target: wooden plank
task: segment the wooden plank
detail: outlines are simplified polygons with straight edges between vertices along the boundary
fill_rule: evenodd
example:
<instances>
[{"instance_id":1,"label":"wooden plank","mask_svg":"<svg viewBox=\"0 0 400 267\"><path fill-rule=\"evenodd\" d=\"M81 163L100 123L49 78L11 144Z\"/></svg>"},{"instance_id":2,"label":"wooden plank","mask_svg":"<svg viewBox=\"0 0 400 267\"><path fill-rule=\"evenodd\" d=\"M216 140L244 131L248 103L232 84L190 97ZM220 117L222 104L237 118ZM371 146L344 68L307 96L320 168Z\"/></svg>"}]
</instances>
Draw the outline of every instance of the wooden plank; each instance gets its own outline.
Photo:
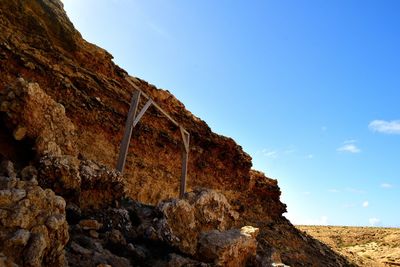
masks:
<instances>
[{"instance_id":1,"label":"wooden plank","mask_svg":"<svg viewBox=\"0 0 400 267\"><path fill-rule=\"evenodd\" d=\"M184 145L184 149L188 152L189 152L189 136L190 136L188 132L182 127L180 127L181 137L182 135L182 140Z\"/></svg>"},{"instance_id":2,"label":"wooden plank","mask_svg":"<svg viewBox=\"0 0 400 267\"><path fill-rule=\"evenodd\" d=\"M177 122L166 112L159 106L146 94L142 91L140 89L134 82L132 77L128 76L127 75L126 79L132 86L135 90L140 92L144 97L149 99L138 115L133 121L132 126L133 128L137 124L148 108L152 104L167 118L180 129L181 134L183 143L182 156L182 168L181 173L180 194L180 198L182 198L186 191L186 187L187 173L189 154L189 148L190 135L188 131L186 130ZM133 130L131 128L130 132ZM129 139L130 137L132 135L129 135ZM123 168L125 166L122 166L122 170ZM136 105L137 107L137 102Z\"/></svg>"},{"instance_id":3,"label":"wooden plank","mask_svg":"<svg viewBox=\"0 0 400 267\"><path fill-rule=\"evenodd\" d=\"M188 157L189 153L185 150L187 149L182 149L182 171L181 175L180 192L180 198L184 198L183 197L186 191L186 185L187 173Z\"/></svg>"},{"instance_id":4,"label":"wooden plank","mask_svg":"<svg viewBox=\"0 0 400 267\"><path fill-rule=\"evenodd\" d=\"M135 118L133 122L133 127L137 126L136 125L140 120L150 106L154 102L150 99L149 99L141 110Z\"/></svg>"},{"instance_id":5,"label":"wooden plank","mask_svg":"<svg viewBox=\"0 0 400 267\"><path fill-rule=\"evenodd\" d=\"M182 172L181 176L180 193L180 198L184 198L183 197L186 191L187 171L188 164L189 148L189 141L190 137L189 133L185 132L181 126L180 129L182 137L183 144L182 155Z\"/></svg>"},{"instance_id":6,"label":"wooden plank","mask_svg":"<svg viewBox=\"0 0 400 267\"><path fill-rule=\"evenodd\" d=\"M133 122L136 115L137 109L139 102L141 93L142 92L137 90L133 92L133 93L129 110L125 126L125 130L122 142L121 141L119 156L116 167L116 169L122 173L124 169L127 155L133 127Z\"/></svg>"},{"instance_id":7,"label":"wooden plank","mask_svg":"<svg viewBox=\"0 0 400 267\"><path fill-rule=\"evenodd\" d=\"M153 100L153 105L165 116L173 123L177 126L180 127L179 123L177 122L166 112L156 103ZM129 76L126 80L137 90L141 91L142 94L145 98L150 99L152 99L149 96L142 91L140 89L136 84L135 85Z\"/></svg>"}]
</instances>

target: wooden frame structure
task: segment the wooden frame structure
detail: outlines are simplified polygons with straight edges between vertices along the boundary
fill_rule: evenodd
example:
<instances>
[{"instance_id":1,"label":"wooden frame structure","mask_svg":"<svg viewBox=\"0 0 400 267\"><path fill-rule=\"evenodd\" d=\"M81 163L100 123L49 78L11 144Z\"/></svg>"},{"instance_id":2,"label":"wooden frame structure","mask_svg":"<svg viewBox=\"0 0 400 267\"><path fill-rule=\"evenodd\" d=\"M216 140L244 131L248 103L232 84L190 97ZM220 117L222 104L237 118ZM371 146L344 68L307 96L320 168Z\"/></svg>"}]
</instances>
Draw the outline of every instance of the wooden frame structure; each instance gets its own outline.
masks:
<instances>
[{"instance_id":1,"label":"wooden frame structure","mask_svg":"<svg viewBox=\"0 0 400 267\"><path fill-rule=\"evenodd\" d=\"M181 199L186 191L187 169L188 163L190 134L179 124L166 112L159 106L147 95L143 92L127 77L127 80L135 89L132 96L131 102L126 121L124 134L123 138L121 142L118 160L117 159L116 169L122 173L123 173L125 167L126 159L128 153L129 145L131 138L133 129L137 124L151 105L155 106L158 110L174 124L179 128L181 133L183 145L182 146L182 168L180 186L180 191L179 195ZM138 114L137 111L141 96L144 96L147 100L147 101Z\"/></svg>"}]
</instances>

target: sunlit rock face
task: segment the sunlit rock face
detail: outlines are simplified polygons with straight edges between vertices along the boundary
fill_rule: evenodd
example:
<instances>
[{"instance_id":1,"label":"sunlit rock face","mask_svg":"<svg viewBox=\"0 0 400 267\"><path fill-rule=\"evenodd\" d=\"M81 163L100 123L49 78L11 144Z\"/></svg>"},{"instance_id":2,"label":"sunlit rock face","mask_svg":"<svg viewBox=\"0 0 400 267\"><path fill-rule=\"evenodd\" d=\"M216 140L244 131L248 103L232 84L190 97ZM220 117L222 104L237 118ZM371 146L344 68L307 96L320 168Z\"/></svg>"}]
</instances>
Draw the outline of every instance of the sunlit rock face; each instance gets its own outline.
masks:
<instances>
[{"instance_id":1,"label":"sunlit rock face","mask_svg":"<svg viewBox=\"0 0 400 267\"><path fill-rule=\"evenodd\" d=\"M128 79L147 94L175 120L191 134L188 173L188 192L200 188L209 188L224 195L231 214L239 214L232 224L236 230L247 224L259 228L257 255L258 262L267 262L272 252L279 255L283 262L296 266L345 266L346 261L312 239L306 238L282 216L287 208L280 201L280 192L277 181L266 177L262 173L251 170L251 157L230 138L213 133L206 123L189 112L182 103L169 92L158 88L138 78L130 78L128 74L112 62L112 57L107 51L85 41L69 20L60 0L7 0L0 3L0 159L10 159L20 168L32 163L38 170L38 180L43 190L50 189L63 196L69 206L69 211L77 218L87 211L101 208L118 208L117 200L123 196L148 204L157 205L159 201L178 196L182 143L179 128L170 122L152 106L133 131L124 177L114 171L130 101L134 88ZM87 252L76 242L68 245L67 254L71 256ZM131 243L131 252L138 256L134 259L143 258L149 252ZM193 262L197 259L184 259L173 251L169 252L171 262ZM125 264L125 260L113 256L104 251L104 258ZM28 236L24 231L17 234L24 240ZM44 260L48 243L42 250ZM79 236L81 230L77 227L75 234ZM169 245L179 248L183 244ZM145 105L142 98L139 107ZM92 240L97 234L92 232ZM188 246L188 251L194 251Z\"/></svg>"}]
</instances>

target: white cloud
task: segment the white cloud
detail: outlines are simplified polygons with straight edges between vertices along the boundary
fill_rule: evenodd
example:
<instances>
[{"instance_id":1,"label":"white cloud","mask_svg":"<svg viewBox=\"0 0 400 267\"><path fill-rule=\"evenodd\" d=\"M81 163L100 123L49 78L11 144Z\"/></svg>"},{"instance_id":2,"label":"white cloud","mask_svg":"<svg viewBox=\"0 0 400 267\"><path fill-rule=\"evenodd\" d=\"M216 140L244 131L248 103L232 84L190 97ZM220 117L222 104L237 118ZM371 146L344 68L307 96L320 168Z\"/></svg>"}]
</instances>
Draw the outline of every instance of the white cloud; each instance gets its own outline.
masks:
<instances>
[{"instance_id":1,"label":"white cloud","mask_svg":"<svg viewBox=\"0 0 400 267\"><path fill-rule=\"evenodd\" d=\"M380 219L373 217L374 218L369 218L369 222L370 226L375 226L379 224L380 223Z\"/></svg>"},{"instance_id":2,"label":"white cloud","mask_svg":"<svg viewBox=\"0 0 400 267\"><path fill-rule=\"evenodd\" d=\"M342 143L345 144L353 144L357 142L357 140L355 139L350 139L346 140Z\"/></svg>"},{"instance_id":3,"label":"white cloud","mask_svg":"<svg viewBox=\"0 0 400 267\"><path fill-rule=\"evenodd\" d=\"M356 194L364 194L367 192L364 190L358 189L347 187L345 190L348 192Z\"/></svg>"},{"instance_id":4,"label":"white cloud","mask_svg":"<svg viewBox=\"0 0 400 267\"><path fill-rule=\"evenodd\" d=\"M388 183L382 183L380 186L383 188L388 189L393 187L393 185Z\"/></svg>"},{"instance_id":5,"label":"white cloud","mask_svg":"<svg viewBox=\"0 0 400 267\"><path fill-rule=\"evenodd\" d=\"M264 150L262 151L264 156L271 158L277 158L277 156L278 152L276 151L270 151Z\"/></svg>"},{"instance_id":6,"label":"white cloud","mask_svg":"<svg viewBox=\"0 0 400 267\"><path fill-rule=\"evenodd\" d=\"M364 201L362 204L363 209L364 208L367 208L369 206L369 202L368 201Z\"/></svg>"},{"instance_id":7,"label":"white cloud","mask_svg":"<svg viewBox=\"0 0 400 267\"><path fill-rule=\"evenodd\" d=\"M337 149L337 151L341 152L354 153L358 153L362 151L356 146L357 145L350 143L352 144L345 144Z\"/></svg>"},{"instance_id":8,"label":"white cloud","mask_svg":"<svg viewBox=\"0 0 400 267\"><path fill-rule=\"evenodd\" d=\"M311 195L311 192L307 191L301 193L304 195Z\"/></svg>"},{"instance_id":9,"label":"white cloud","mask_svg":"<svg viewBox=\"0 0 400 267\"><path fill-rule=\"evenodd\" d=\"M373 120L373 121L369 123L369 129L375 132L377 132L389 134L400 134L400 120L385 121L383 120Z\"/></svg>"},{"instance_id":10,"label":"white cloud","mask_svg":"<svg viewBox=\"0 0 400 267\"><path fill-rule=\"evenodd\" d=\"M286 154L292 154L297 151L294 149L286 149L288 150L284 150L283 153Z\"/></svg>"},{"instance_id":11,"label":"white cloud","mask_svg":"<svg viewBox=\"0 0 400 267\"><path fill-rule=\"evenodd\" d=\"M162 37L165 39L172 39L172 36L162 27L161 26L149 21L148 20L147 25L153 32Z\"/></svg>"},{"instance_id":12,"label":"white cloud","mask_svg":"<svg viewBox=\"0 0 400 267\"><path fill-rule=\"evenodd\" d=\"M260 150L255 153L260 154L263 156L271 158L275 158L274 159L278 157L278 151L276 150L275 150L264 149Z\"/></svg>"},{"instance_id":13,"label":"white cloud","mask_svg":"<svg viewBox=\"0 0 400 267\"><path fill-rule=\"evenodd\" d=\"M327 190L332 193L339 193L340 191L336 189L332 188L332 189Z\"/></svg>"},{"instance_id":14,"label":"white cloud","mask_svg":"<svg viewBox=\"0 0 400 267\"><path fill-rule=\"evenodd\" d=\"M308 154L306 157L306 158L311 159L315 158L314 157L314 155L312 154Z\"/></svg>"}]
</instances>

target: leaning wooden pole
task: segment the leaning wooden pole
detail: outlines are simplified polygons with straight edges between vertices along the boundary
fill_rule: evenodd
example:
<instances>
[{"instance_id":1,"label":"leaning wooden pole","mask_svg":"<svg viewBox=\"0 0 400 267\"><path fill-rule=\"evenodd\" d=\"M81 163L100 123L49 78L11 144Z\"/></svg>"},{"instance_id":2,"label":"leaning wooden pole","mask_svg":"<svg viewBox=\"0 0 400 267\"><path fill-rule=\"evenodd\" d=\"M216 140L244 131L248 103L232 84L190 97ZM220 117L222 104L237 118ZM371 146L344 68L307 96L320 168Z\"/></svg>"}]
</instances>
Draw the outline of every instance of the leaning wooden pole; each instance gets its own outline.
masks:
<instances>
[{"instance_id":1,"label":"leaning wooden pole","mask_svg":"<svg viewBox=\"0 0 400 267\"><path fill-rule=\"evenodd\" d=\"M131 104L129 110L128 115L125 126L125 130L124 134L123 139L121 142L119 156L116 167L116 169L122 173L124 169L130 141L134 125L133 124L136 117L136 114L140 98L141 92L142 91L136 90L135 90L132 97Z\"/></svg>"},{"instance_id":2,"label":"leaning wooden pole","mask_svg":"<svg viewBox=\"0 0 400 267\"><path fill-rule=\"evenodd\" d=\"M187 170L188 165L189 147L189 142L190 136L188 132L186 131L181 127L180 128L183 143L182 156L182 170L181 174L180 193L180 198L184 198L183 197L186 191Z\"/></svg>"}]
</instances>

